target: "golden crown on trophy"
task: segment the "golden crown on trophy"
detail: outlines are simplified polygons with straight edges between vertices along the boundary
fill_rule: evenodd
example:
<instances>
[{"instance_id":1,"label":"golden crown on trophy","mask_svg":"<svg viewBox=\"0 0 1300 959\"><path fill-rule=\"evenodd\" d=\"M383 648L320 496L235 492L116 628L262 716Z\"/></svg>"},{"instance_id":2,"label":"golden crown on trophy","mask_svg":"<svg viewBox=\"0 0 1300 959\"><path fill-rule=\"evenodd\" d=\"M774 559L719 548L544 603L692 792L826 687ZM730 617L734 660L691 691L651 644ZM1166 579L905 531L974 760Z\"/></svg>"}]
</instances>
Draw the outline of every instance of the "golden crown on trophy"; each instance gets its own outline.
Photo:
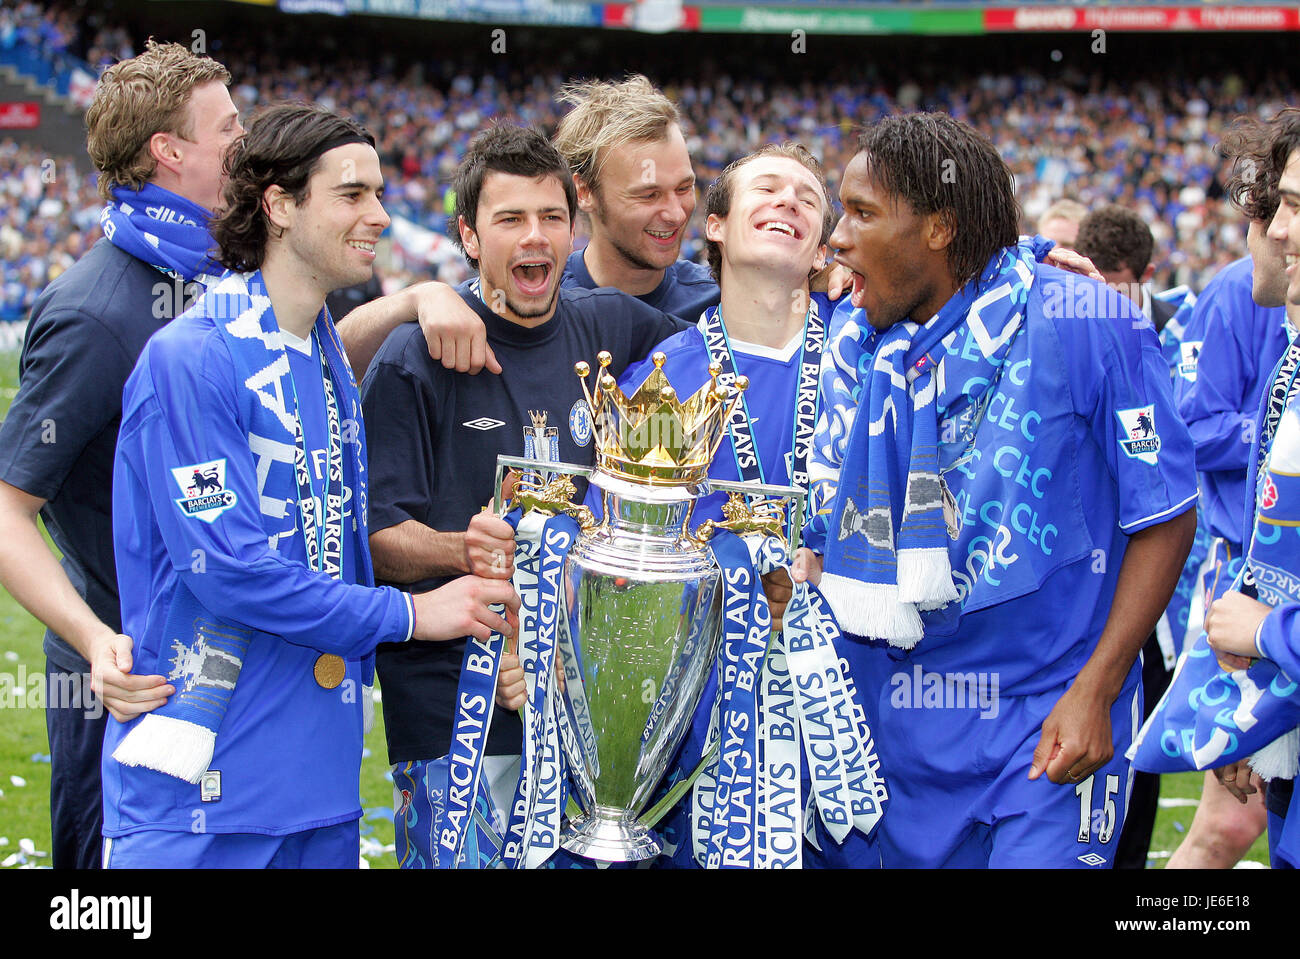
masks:
<instances>
[{"instance_id":1,"label":"golden crown on trophy","mask_svg":"<svg viewBox=\"0 0 1300 959\"><path fill-rule=\"evenodd\" d=\"M612 356L603 350L597 357L600 367L594 393L587 388L590 365L582 361L574 365L592 412L597 468L608 474L638 483L677 486L693 484L704 479L734 408L748 384L747 376L735 376L734 391L718 381L723 369L716 361L709 366L710 380L683 403L662 369L666 358L661 351L652 355L653 369L630 397L624 394L607 370Z\"/></svg>"}]
</instances>

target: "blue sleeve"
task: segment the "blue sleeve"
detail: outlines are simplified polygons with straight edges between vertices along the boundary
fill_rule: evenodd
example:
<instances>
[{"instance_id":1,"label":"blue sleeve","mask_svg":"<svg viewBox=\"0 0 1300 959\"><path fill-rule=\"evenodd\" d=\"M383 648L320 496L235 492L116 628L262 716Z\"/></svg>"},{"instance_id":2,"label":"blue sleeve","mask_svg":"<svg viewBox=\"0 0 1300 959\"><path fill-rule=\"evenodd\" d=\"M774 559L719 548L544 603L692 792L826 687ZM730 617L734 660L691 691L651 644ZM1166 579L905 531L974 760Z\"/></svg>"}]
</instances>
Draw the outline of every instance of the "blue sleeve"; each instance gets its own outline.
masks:
<instances>
[{"instance_id":1,"label":"blue sleeve","mask_svg":"<svg viewBox=\"0 0 1300 959\"><path fill-rule=\"evenodd\" d=\"M1275 663L1283 673L1294 681L1300 674L1300 604L1290 603L1275 608L1265 617L1257 639L1257 645L1261 656Z\"/></svg>"},{"instance_id":2,"label":"blue sleeve","mask_svg":"<svg viewBox=\"0 0 1300 959\"><path fill-rule=\"evenodd\" d=\"M1099 309L1092 319L1082 306L1087 300L1077 300L1080 310L1059 323L1077 410L1084 416L1118 492L1120 528L1126 535L1165 522L1193 507L1197 497L1195 454L1189 434L1174 406L1169 371L1154 330L1127 298L1108 290L1094 292Z\"/></svg>"},{"instance_id":3,"label":"blue sleeve","mask_svg":"<svg viewBox=\"0 0 1300 959\"><path fill-rule=\"evenodd\" d=\"M271 549L263 523L256 465L235 404L232 364L223 344L211 336L185 360L181 349L148 347L138 369L127 383L115 481L126 485L119 493L129 501L133 491L139 499L127 504L141 520L151 512L172 570L204 606L219 616L293 643L354 659L371 654L378 643L406 641L413 629L410 602L399 590L348 584L286 559ZM208 520L184 513L177 501L184 493L174 473L217 461L224 461L224 488L235 496L234 505ZM297 535L296 516L285 515L283 535ZM119 552L129 534L117 534Z\"/></svg>"},{"instance_id":4,"label":"blue sleeve","mask_svg":"<svg viewBox=\"0 0 1300 959\"><path fill-rule=\"evenodd\" d=\"M1196 348L1200 354L1194 368L1187 368L1175 381L1178 409L1195 443L1197 469L1203 472L1246 470L1258 398L1256 392L1260 344L1256 337L1253 302L1241 303L1238 286L1227 282L1211 283L1199 298L1183 338L1184 348ZM1249 297L1249 285L1243 291Z\"/></svg>"}]
</instances>

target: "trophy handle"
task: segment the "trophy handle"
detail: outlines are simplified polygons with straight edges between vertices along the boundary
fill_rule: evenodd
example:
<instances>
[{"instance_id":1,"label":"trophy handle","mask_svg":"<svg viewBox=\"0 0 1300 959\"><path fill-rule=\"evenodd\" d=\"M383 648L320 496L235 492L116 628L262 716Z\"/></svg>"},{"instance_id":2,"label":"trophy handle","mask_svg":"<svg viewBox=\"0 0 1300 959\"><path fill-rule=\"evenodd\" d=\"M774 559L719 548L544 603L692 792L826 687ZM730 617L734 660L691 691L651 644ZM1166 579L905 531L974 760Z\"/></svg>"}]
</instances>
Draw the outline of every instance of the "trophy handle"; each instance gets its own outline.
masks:
<instances>
[{"instance_id":1,"label":"trophy handle","mask_svg":"<svg viewBox=\"0 0 1300 959\"><path fill-rule=\"evenodd\" d=\"M571 498L576 492L572 482L574 476L588 477L594 472L591 468L562 462L498 455L494 486L493 511L499 515L504 511L505 504L501 492L506 473L512 469L536 475L540 480L549 474L554 477L548 482L525 483L522 490L528 497L527 504L520 501L525 497L517 495L511 502L524 507L524 513L530 508L536 508L549 515L562 511L574 517L582 529L588 529L595 522L589 509L572 503Z\"/></svg>"},{"instance_id":2,"label":"trophy handle","mask_svg":"<svg viewBox=\"0 0 1300 959\"><path fill-rule=\"evenodd\" d=\"M701 524L692 538L698 545L705 545L715 529L728 529L740 535L747 533L760 533L777 537L787 545L792 555L800 546L807 492L795 487L713 480L709 479L708 484L712 490L728 493L728 501L723 505L724 520L720 522L708 520ZM788 507L788 517L783 521L782 515Z\"/></svg>"}]
</instances>

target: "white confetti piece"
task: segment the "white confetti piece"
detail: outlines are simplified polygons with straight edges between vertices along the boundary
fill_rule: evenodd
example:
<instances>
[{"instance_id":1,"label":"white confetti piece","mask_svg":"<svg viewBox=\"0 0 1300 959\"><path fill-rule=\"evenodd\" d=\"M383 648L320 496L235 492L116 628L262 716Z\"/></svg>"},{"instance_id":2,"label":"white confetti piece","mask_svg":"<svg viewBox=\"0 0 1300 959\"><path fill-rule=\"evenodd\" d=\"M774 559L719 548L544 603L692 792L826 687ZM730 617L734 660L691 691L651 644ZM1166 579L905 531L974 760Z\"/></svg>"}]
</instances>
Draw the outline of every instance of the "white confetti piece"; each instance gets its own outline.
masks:
<instances>
[{"instance_id":1,"label":"white confetti piece","mask_svg":"<svg viewBox=\"0 0 1300 959\"><path fill-rule=\"evenodd\" d=\"M24 860L21 853L14 853L0 861L0 868L7 868L15 865Z\"/></svg>"},{"instance_id":2,"label":"white confetti piece","mask_svg":"<svg viewBox=\"0 0 1300 959\"><path fill-rule=\"evenodd\" d=\"M23 838L19 840L19 847L22 852L28 855L35 855L36 851L34 842L29 838Z\"/></svg>"},{"instance_id":3,"label":"white confetti piece","mask_svg":"<svg viewBox=\"0 0 1300 959\"><path fill-rule=\"evenodd\" d=\"M23 777L11 774L10 779L11 784L15 787L25 787L27 783Z\"/></svg>"},{"instance_id":4,"label":"white confetti piece","mask_svg":"<svg viewBox=\"0 0 1300 959\"><path fill-rule=\"evenodd\" d=\"M14 651L5 651L4 656L5 660L12 662L18 661L19 655Z\"/></svg>"}]
</instances>

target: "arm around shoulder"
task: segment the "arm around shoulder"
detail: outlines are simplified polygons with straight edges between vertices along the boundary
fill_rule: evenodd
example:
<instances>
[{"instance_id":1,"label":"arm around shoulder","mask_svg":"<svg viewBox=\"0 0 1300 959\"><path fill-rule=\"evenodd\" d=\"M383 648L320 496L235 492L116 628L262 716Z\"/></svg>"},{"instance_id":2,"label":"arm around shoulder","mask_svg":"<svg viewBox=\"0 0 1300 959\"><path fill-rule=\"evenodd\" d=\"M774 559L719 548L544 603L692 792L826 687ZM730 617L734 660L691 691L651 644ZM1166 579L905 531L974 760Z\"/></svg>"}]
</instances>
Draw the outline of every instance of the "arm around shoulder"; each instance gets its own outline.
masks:
<instances>
[{"instance_id":1,"label":"arm around shoulder","mask_svg":"<svg viewBox=\"0 0 1300 959\"><path fill-rule=\"evenodd\" d=\"M502 370L486 340L486 332L482 321L453 288L440 282L431 281L415 285L357 307L338 323L338 329L353 368L363 374L388 335L400 324L414 320L419 322L432 358L442 363L444 367L462 372L476 373L485 368L498 375Z\"/></svg>"}]
</instances>

